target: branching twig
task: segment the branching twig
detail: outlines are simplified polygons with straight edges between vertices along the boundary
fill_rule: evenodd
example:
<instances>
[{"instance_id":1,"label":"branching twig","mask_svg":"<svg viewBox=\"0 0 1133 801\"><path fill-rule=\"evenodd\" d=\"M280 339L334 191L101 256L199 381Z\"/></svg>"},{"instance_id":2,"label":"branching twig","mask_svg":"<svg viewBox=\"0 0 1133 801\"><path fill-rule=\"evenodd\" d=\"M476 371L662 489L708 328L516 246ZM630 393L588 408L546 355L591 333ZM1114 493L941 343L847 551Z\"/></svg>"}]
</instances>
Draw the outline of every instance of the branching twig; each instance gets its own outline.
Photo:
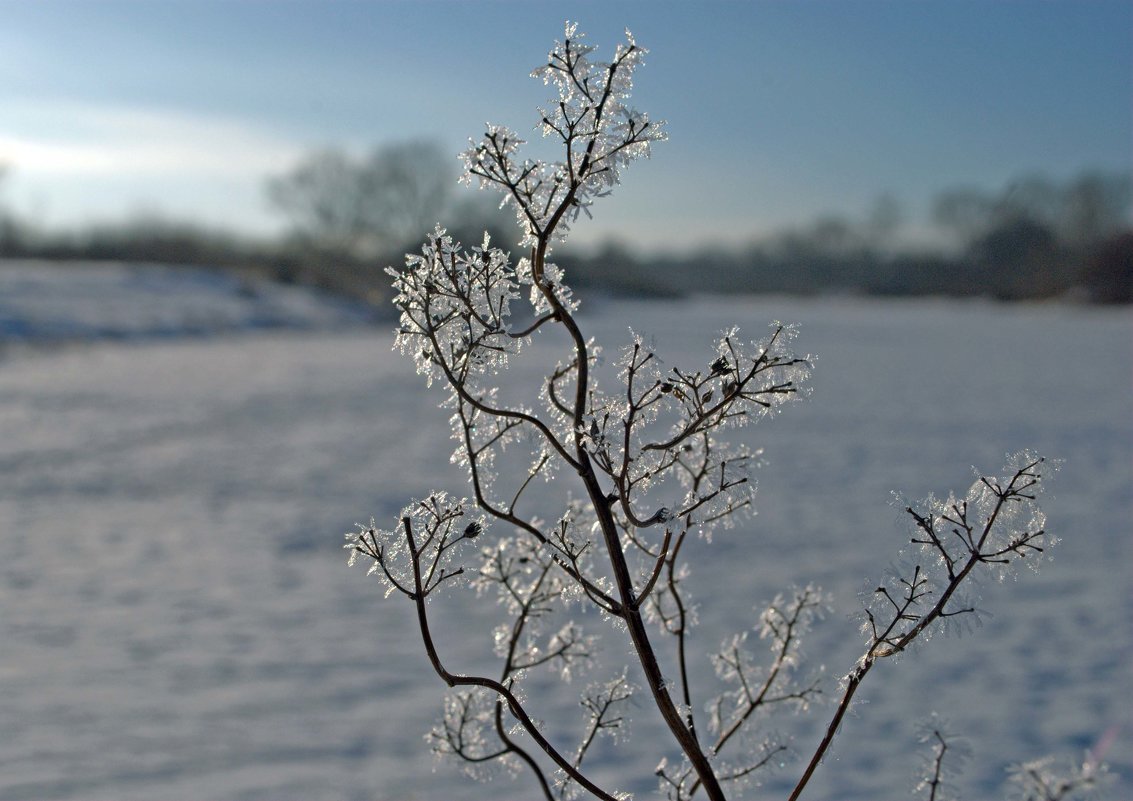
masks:
<instances>
[{"instance_id":1,"label":"branching twig","mask_svg":"<svg viewBox=\"0 0 1133 801\"><path fill-rule=\"evenodd\" d=\"M575 297L549 254L580 214L619 183L621 170L664 138L663 125L627 105L634 73L646 52L629 35L609 62L592 61L593 50L571 24L536 74L558 93L549 109L540 109L540 127L563 146L561 162L521 159L521 138L495 124L464 153L465 179L500 192L515 211L527 256L515 263L487 238L468 252L438 227L401 271L391 269L400 317L397 345L429 380L445 387L457 449L452 459L466 469L478 515L439 492L405 508L397 530L383 533L372 524L348 536L352 561L363 555L386 588L413 601L426 652L436 673L454 689L433 742L473 765L498 761L530 768L546 801L553 799L547 760L562 772L561 799L576 785L607 801L617 796L586 778L580 767L600 734L621 727L631 690L625 676L583 696L587 718L571 758L548 741L523 705L523 683L529 672L559 669L564 677L593 656L592 640L562 613L579 601L614 618L630 646L646 690L684 760L678 768L662 762L655 773L675 801L686 801L702 789L711 801L725 801L723 784L746 778L784 753L776 739L723 768L713 760L755 727L761 710L784 706L803 708L820 691L818 681L795 682L800 636L822 605L820 592L810 586L786 600L778 595L761 618L760 636L771 641L770 664L760 669L742 649L743 634L714 657L718 673L732 687L711 704L711 747L701 742L693 709L698 686L689 633L693 616L680 555L691 534L708 539L712 529L750 507L759 452L725 442L725 430L760 420L799 395L810 370L809 359L791 352L794 328L776 323L761 341L743 342L734 328L718 337L713 354L698 366L664 368L654 348L638 335L620 352L620 390L606 394L597 381L602 350L580 328ZM871 592L864 613L865 651L845 680L831 719L790 797L797 800L829 748L861 682L880 659L902 653L932 626L977 613L957 592L977 568L1001 572L1020 560L1039 561L1050 542L1035 503L1043 461L1022 453L1005 479L982 476L965 497L909 508L915 559ZM500 678L449 672L430 633L427 600L462 579L496 593L507 616L493 631ZM536 335L555 336L564 350L530 391L540 410L503 401L493 378ZM549 480L562 505L545 520L532 510L535 478ZM644 613L673 639L675 676L663 671ZM526 470L504 481L495 474L508 448L526 449ZM478 573L458 562L466 543L483 536ZM928 796L936 801L947 740L941 735ZM511 304L527 297L520 329L512 329ZM519 727L506 726L504 708Z\"/></svg>"}]
</instances>

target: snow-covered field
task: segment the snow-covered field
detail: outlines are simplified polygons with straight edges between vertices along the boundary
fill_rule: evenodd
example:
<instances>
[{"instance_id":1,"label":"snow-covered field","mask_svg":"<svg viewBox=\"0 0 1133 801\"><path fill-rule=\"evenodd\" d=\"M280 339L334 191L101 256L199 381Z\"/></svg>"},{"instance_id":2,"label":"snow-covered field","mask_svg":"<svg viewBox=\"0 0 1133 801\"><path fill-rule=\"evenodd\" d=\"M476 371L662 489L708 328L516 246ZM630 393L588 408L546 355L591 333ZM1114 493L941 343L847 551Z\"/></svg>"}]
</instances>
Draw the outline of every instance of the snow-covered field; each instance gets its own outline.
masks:
<instances>
[{"instance_id":1,"label":"snow-covered field","mask_svg":"<svg viewBox=\"0 0 1133 801\"><path fill-rule=\"evenodd\" d=\"M97 262L64 265L24 261L0 261L0 344L59 342L81 339L178 338L254 329L314 329L366 322L375 316L365 306L301 288L244 277L228 272L195 268Z\"/></svg>"},{"instance_id":2,"label":"snow-covered field","mask_svg":"<svg viewBox=\"0 0 1133 801\"><path fill-rule=\"evenodd\" d=\"M22 331L25 344L0 359L0 799L530 799L528 783L471 784L452 763L433 764L421 740L439 711L442 689L418 643L411 609L345 562L341 534L372 515L388 525L404 503L435 488L467 491L448 461L447 417L406 362L390 352L390 326L325 329L355 320L310 297L295 300L319 325L224 325L230 336L184 337L176 293L133 294L122 285L87 288L66 312L95 330L111 321L129 334L46 349L26 346L30 324L59 314L24 306L22 329L8 294L0 294L1 331ZM904 538L889 490L915 497L967 488L971 465L994 471L1006 452L1026 447L1066 461L1046 500L1050 528L1063 539L1042 573L983 587L984 627L966 637L935 639L901 661L877 667L807 798L872 799L909 797L916 723L937 709L976 752L957 782L971 801L1000 797L1006 764L1053 752L1076 758L1099 747L1119 777L1108 798L1133 798L1131 527L1133 512L1133 327L1127 310L915 301L706 298L688 302L586 300L586 330L610 345L624 341L627 324L654 335L668 363L700 364L716 331L734 322L755 337L772 318L801 324L800 348L817 355L813 397L750 431L770 462L761 472L757 518L690 553L701 622L695 645L704 651L754 620L753 607L794 582L817 581L833 594L839 609L817 628L805 653L838 676L857 656L856 593L877 578ZM651 709L634 709L639 734L594 770L643 798L655 797L652 770L660 755ZM453 668L487 648L483 637L463 636L479 620L438 609L442 649ZM543 708L541 693L533 699L550 726L579 714L570 696ZM770 775L759 797L780 798L799 770L791 765ZM252 294L247 288L192 305L196 320ZM135 326L149 302L161 307L167 326ZM792 727L800 752L813 745L815 728Z\"/></svg>"}]
</instances>

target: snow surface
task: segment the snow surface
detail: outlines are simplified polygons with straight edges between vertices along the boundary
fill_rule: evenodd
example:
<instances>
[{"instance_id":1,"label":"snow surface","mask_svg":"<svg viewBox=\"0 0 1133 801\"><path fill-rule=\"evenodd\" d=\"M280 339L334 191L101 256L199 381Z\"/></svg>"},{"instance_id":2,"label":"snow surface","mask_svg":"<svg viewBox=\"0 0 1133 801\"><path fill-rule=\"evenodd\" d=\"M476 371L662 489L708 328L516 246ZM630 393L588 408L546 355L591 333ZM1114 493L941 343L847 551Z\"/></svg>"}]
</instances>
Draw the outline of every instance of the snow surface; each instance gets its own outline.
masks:
<instances>
[{"instance_id":1,"label":"snow surface","mask_svg":"<svg viewBox=\"0 0 1133 801\"><path fill-rule=\"evenodd\" d=\"M116 339L197 336L239 330L289 328L314 329L370 321L375 315L367 306L298 287L274 283L225 271L186 267L98 262L57 264L30 261L0 261L0 342L50 342L112 338Z\"/></svg>"},{"instance_id":2,"label":"snow surface","mask_svg":"<svg viewBox=\"0 0 1133 801\"><path fill-rule=\"evenodd\" d=\"M443 685L429 670L410 607L346 564L341 534L372 515L387 526L405 502L435 489L468 492L450 464L447 417L406 362L391 352L386 327L327 331L256 331L239 324L240 336L89 341L73 347L17 350L0 367L0 799L484 799L532 797L528 783L471 784L453 763L434 764L421 740L440 710ZM655 336L667 364L700 364L717 332L733 322L755 337L772 318L801 323L800 348L817 354L813 398L750 430L770 464L760 471L759 515L744 526L688 548L701 625L693 645L702 652L755 621L755 607L793 583L818 582L834 594L838 610L815 629L804 655L840 676L857 657L856 594L877 578L904 539L890 489L910 497L967 489L971 465L997 470L1007 452L1027 447L1066 461L1045 502L1050 528L1064 540L1040 574L982 588L982 606L994 615L970 636L938 639L874 671L806 798L907 798L912 784L915 724L937 709L976 751L958 783L969 800L1000 797L1006 764L1049 753L1077 756L1104 740L1118 779L1108 797L1133 798L1130 557L1133 508L1133 339L1128 311L953 302L704 298L684 302L583 300L583 327L611 347L627 340L626 325ZM656 797L652 768L669 747L645 702L634 710L634 737L591 766L594 774L646 798ZM489 637L470 633L490 618L455 600L432 608L444 658L455 670L490 658ZM552 681L529 692L538 714L555 734L579 718L571 689ZM122 304L127 317L175 299L126 297L120 283L70 303L78 319L104 318L94 299ZM788 764L749 797L781 798L800 770ZM781 721L800 752L814 746L821 709L810 724ZM5 331L21 331L4 293ZM513 380L534 377L523 363Z\"/></svg>"}]
</instances>

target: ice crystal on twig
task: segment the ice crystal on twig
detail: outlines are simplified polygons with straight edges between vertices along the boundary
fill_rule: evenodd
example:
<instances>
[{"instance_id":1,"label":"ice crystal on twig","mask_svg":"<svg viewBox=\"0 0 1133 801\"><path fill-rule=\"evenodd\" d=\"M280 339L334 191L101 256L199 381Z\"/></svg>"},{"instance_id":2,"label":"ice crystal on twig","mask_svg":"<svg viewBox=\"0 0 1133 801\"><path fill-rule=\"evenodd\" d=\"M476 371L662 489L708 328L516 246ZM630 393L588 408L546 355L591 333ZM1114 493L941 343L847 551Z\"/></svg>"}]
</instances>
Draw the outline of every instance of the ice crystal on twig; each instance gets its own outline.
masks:
<instances>
[{"instance_id":1,"label":"ice crystal on twig","mask_svg":"<svg viewBox=\"0 0 1133 801\"><path fill-rule=\"evenodd\" d=\"M632 88L632 76L648 51L638 45L630 33L608 63L590 58L596 49L586 43L574 24L567 23L563 40L555 44L544 65L531 74L557 90L550 106L539 110L542 135L559 139L565 150L564 160L551 162L521 158L520 151L525 142L515 132L503 126L489 125L482 139L463 153L466 180L504 193L502 203L514 206L527 246L549 237L562 241L580 212L588 213L594 199L608 193L620 180L620 173L632 160L649 155L651 144L666 139L662 124L625 104Z\"/></svg>"},{"instance_id":2,"label":"ice crystal on twig","mask_svg":"<svg viewBox=\"0 0 1133 801\"><path fill-rule=\"evenodd\" d=\"M467 516L465 501L452 501L446 493L440 492L405 507L401 515L401 528L388 531L379 530L373 522L368 526L358 525L358 531L345 534L347 542L344 547L350 551L349 563L353 565L360 556L371 560L368 574L377 575L387 588L386 597L396 591L414 599L427 597L447 582L464 573L464 566L454 566L454 555L463 541L476 538L483 529L483 520L477 516Z\"/></svg>"},{"instance_id":3,"label":"ice crystal on twig","mask_svg":"<svg viewBox=\"0 0 1133 801\"><path fill-rule=\"evenodd\" d=\"M1079 801L1096 797L1097 793L1109 785L1114 778L1105 765L1088 756L1080 764L1065 760L1060 760L1050 756L1016 765L1010 769L1009 796L1014 801Z\"/></svg>"},{"instance_id":4,"label":"ice crystal on twig","mask_svg":"<svg viewBox=\"0 0 1133 801\"><path fill-rule=\"evenodd\" d=\"M632 331L607 368L599 345L583 333L567 275L547 257L581 214L617 185L625 167L665 138L663 125L628 104L635 73L646 52L630 34L606 62L571 23L534 75L554 93L539 115L539 130L562 148L558 161L531 160L514 130L493 124L463 153L464 181L500 192L516 212L526 252L516 262L488 239L467 249L438 226L392 275L399 318L395 347L412 360L429 385L441 384L455 448L451 461L465 472L472 498L458 501L439 491L406 507L390 531L371 523L346 536L351 563L362 557L387 589L412 601L429 664L451 691L429 740L437 753L456 758L475 776L524 771L547 801L587 797L616 801L629 796L597 784L587 772L601 737L622 735L632 697L648 698L676 747L654 770L662 790L672 801L725 801L792 756L766 720L776 709L806 711L824 689L819 677L802 671L801 639L830 601L811 585L776 595L750 630L729 638L710 659L717 677L703 676L709 662L692 636L699 608L688 593L688 549L751 511L761 450L731 437L805 394L813 360L794 350L795 328L773 322L765 336L746 341L736 328L724 329L697 362L677 365L666 362L651 339ZM1023 451L998 476L982 474L966 493L906 506L909 546L889 575L864 593L865 652L843 680L832 717L789 798L796 801L827 753L860 684L879 660L897 655L938 628L979 618L967 591L977 573L1001 577L1020 563L1036 565L1054 544L1037 501L1052 465ZM626 638L634 664L581 692L582 726L545 726L533 713L532 675L567 682L596 661L598 642L581 627L597 618L615 638ZM463 577L497 619L486 627L488 669L467 674L450 666L447 643L434 638L430 597ZM1015 773L1024 798L1057 801L1094 785L1098 770L1090 764L1057 780L1041 763L1027 763ZM919 790L931 801L944 801L959 742L937 725L921 732L929 753ZM545 331L552 366L533 386L499 385L498 374ZM703 681L722 691L705 707ZM635 697L627 677L636 672L644 690ZM769 651L761 658L751 651L757 636Z\"/></svg>"},{"instance_id":5,"label":"ice crystal on twig","mask_svg":"<svg viewBox=\"0 0 1133 801\"><path fill-rule=\"evenodd\" d=\"M1036 565L1053 543L1045 528L1045 518L1036 500L1044 488L1048 469L1045 459L1027 451L1009 457L1002 476L981 475L962 498L951 494L944 501L930 495L922 504L906 507L911 521L911 550L901 567L893 569L867 598L864 612L863 629L870 641L867 657L885 657L901 652L932 626L950 623L955 618L978 615L976 607L958 590L977 568L1001 576L1021 560Z\"/></svg>"},{"instance_id":6,"label":"ice crystal on twig","mask_svg":"<svg viewBox=\"0 0 1133 801\"><path fill-rule=\"evenodd\" d=\"M959 801L958 789L951 780L960 772L971 754L971 749L967 741L954 734L946 721L934 713L917 727L917 741L922 744L921 763L918 769L914 795L926 801Z\"/></svg>"}]
</instances>

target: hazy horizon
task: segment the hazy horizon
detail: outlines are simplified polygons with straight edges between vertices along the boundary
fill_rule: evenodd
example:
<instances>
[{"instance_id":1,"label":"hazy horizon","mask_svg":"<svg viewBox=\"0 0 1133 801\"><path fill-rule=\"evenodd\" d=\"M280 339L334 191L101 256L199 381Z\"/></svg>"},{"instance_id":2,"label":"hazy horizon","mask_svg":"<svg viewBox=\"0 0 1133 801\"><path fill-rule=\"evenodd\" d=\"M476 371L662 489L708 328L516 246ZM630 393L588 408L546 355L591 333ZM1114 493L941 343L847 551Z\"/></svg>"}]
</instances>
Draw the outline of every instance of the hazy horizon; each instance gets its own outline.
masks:
<instances>
[{"instance_id":1,"label":"hazy horizon","mask_svg":"<svg viewBox=\"0 0 1133 801\"><path fill-rule=\"evenodd\" d=\"M628 183L575 230L573 242L584 247L613 237L644 248L685 248L711 241L730 246L828 213L863 216L881 194L892 195L915 217L941 189L968 185L994 190L1022 174L1043 173L1062 181L1088 169L1128 171L1133 163L1130 97L1133 93L1133 7L1124 2L972 3L702 3L578 2L568 9L547 2L88 2L0 0L5 22L0 38L0 164L8 165L0 205L44 225L72 226L152 215L262 235L278 233L287 222L264 201L263 180L286 172L315 147L336 146L355 152L404 139L430 138L454 155L491 120L530 135L546 90L526 75L542 61L569 13L605 58L629 28L651 52L637 78L634 104L668 123L671 140L657 147L653 160L634 165Z\"/></svg>"}]
</instances>

